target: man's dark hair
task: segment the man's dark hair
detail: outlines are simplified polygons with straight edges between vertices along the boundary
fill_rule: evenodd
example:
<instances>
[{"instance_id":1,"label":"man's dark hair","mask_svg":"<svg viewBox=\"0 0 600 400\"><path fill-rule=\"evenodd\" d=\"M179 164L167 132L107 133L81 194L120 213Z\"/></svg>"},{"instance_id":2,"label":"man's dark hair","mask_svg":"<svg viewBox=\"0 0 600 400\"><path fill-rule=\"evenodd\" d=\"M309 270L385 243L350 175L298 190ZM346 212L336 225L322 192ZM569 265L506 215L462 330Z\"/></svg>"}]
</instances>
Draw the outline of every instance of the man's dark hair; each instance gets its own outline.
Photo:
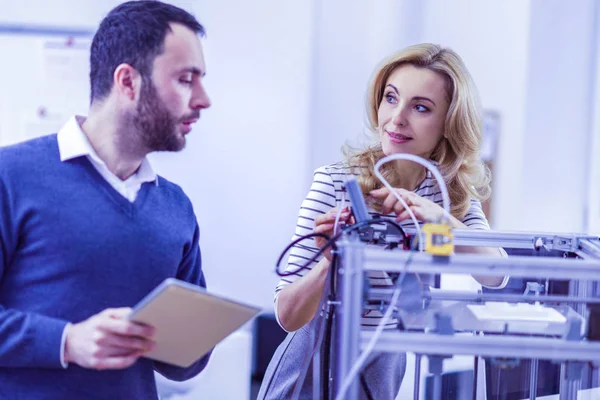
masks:
<instances>
[{"instance_id":1,"label":"man's dark hair","mask_svg":"<svg viewBox=\"0 0 600 400\"><path fill-rule=\"evenodd\" d=\"M193 15L182 9L172 5L153 0L143 0L139 1L129 1L119 5L109 12L103 20L94 36L91 47L90 64L91 102L105 98L109 93L113 84L113 74L119 64L126 63L132 66L145 78L150 78L154 59L164 51L164 40L167 33L170 29L169 23L180 23L201 36L205 34L204 28Z\"/></svg>"}]
</instances>

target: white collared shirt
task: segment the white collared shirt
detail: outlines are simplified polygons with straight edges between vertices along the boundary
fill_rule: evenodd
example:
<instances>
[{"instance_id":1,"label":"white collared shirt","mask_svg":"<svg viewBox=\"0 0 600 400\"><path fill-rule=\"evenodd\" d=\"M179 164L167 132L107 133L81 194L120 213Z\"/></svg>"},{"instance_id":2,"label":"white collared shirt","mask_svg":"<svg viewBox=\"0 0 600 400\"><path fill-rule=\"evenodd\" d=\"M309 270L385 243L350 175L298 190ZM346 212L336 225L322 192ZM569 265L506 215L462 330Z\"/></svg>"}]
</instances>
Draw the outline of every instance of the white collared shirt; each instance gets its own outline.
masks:
<instances>
[{"instance_id":1,"label":"white collared shirt","mask_svg":"<svg viewBox=\"0 0 600 400\"><path fill-rule=\"evenodd\" d=\"M144 158L138 170L132 175L124 181L119 178L109 170L104 161L98 156L80 125L85 121L85 117L81 116L73 116L59 131L57 135L57 139L60 157L62 162L83 156L87 157L93 166L110 185L124 197L134 203L142 184L146 182L154 182L158 184L157 176L147 159L148 158ZM63 332L61 343L60 361L64 369L69 365L64 361L67 328L71 325L68 323Z\"/></svg>"},{"instance_id":2,"label":"white collared shirt","mask_svg":"<svg viewBox=\"0 0 600 400\"><path fill-rule=\"evenodd\" d=\"M85 121L85 117L79 116L73 116L60 130L57 135L60 158L63 162L77 157L86 156L91 163L107 182L124 197L128 199L130 202L134 202L140 189L142 184L146 182L154 182L158 183L156 174L153 170L147 158L144 158L138 170L132 175L124 181L119 178L109 170L105 163L97 154L91 145L86 135L81 128L81 124Z\"/></svg>"}]
</instances>

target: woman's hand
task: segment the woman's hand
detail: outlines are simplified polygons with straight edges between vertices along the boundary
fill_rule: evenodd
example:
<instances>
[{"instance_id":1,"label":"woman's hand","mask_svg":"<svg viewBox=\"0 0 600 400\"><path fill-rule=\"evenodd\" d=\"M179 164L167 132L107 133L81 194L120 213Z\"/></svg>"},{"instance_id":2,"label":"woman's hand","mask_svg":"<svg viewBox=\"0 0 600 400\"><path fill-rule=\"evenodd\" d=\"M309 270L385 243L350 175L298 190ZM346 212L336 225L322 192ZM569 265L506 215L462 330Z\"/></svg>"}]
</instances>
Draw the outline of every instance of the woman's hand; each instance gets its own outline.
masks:
<instances>
[{"instance_id":1,"label":"woman's hand","mask_svg":"<svg viewBox=\"0 0 600 400\"><path fill-rule=\"evenodd\" d=\"M315 225L314 232L324 234L330 237L332 237L334 233L334 226L338 208L333 208L325 214L319 215L315 220ZM342 210L339 220L339 223L354 224L354 218L351 213L349 207L345 206ZM319 237L315 237L315 243L318 248L323 247L327 241L325 238ZM324 251L324 256L330 261L332 260L331 247L330 247Z\"/></svg>"},{"instance_id":2,"label":"woman's hand","mask_svg":"<svg viewBox=\"0 0 600 400\"><path fill-rule=\"evenodd\" d=\"M444 215L444 210L439 205L412 192L401 188L394 188L395 192L403 199L419 221L427 222L432 221L439 221ZM381 214L386 215L393 212L397 215L396 222L401 222L410 219L410 216L402 204L392 192L386 187L370 191L369 196L382 206Z\"/></svg>"}]
</instances>

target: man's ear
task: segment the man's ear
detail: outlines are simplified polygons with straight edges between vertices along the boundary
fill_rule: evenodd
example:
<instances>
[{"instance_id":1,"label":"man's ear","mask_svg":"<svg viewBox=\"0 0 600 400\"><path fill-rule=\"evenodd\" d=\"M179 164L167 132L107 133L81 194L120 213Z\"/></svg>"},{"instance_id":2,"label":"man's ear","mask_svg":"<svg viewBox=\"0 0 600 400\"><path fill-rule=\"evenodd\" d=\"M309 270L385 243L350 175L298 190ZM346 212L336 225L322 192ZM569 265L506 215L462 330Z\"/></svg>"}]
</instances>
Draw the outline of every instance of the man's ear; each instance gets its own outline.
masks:
<instances>
[{"instance_id":1,"label":"man's ear","mask_svg":"<svg viewBox=\"0 0 600 400\"><path fill-rule=\"evenodd\" d=\"M135 101L139 95L141 87L141 76L138 71L129 64L123 63L118 66L113 74L114 84L114 88L120 96L122 96L132 101Z\"/></svg>"}]
</instances>

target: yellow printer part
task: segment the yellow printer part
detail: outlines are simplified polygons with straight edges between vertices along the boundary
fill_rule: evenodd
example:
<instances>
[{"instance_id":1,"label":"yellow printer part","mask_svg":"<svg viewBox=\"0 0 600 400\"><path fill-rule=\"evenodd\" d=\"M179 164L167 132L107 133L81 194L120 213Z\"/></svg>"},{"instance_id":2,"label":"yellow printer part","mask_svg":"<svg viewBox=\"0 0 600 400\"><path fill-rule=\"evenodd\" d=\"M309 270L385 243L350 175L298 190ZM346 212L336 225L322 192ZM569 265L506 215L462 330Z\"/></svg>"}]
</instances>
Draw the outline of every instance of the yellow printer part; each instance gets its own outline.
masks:
<instances>
[{"instance_id":1,"label":"yellow printer part","mask_svg":"<svg viewBox=\"0 0 600 400\"><path fill-rule=\"evenodd\" d=\"M446 256L450 255L454 251L453 236L450 228L448 225L440 223L427 223L423 225L422 230L425 237L425 252L435 255Z\"/></svg>"}]
</instances>

